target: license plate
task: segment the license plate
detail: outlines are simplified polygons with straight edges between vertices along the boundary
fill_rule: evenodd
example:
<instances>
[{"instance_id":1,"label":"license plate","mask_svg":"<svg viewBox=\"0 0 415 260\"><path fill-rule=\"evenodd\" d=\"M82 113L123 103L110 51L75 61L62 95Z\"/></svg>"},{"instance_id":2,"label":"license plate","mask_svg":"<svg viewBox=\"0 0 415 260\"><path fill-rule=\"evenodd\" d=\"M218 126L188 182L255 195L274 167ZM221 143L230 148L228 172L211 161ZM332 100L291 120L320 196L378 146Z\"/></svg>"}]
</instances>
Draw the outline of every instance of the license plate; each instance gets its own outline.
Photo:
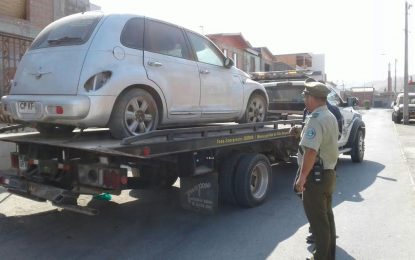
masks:
<instances>
[{"instance_id":1,"label":"license plate","mask_svg":"<svg viewBox=\"0 0 415 260\"><path fill-rule=\"evenodd\" d=\"M20 101L22 102L18 102L18 111L21 113L28 113L32 114L36 113L35 102L31 101Z\"/></svg>"}]
</instances>

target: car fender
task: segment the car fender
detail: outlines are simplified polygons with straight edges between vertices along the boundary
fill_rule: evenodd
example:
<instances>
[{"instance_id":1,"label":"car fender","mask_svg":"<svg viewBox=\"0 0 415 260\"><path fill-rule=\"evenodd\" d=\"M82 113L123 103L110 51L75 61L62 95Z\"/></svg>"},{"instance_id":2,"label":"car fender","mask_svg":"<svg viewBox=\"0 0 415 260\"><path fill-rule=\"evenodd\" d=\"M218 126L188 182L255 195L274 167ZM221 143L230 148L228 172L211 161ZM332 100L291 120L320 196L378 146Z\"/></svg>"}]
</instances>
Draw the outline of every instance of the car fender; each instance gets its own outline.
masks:
<instances>
[{"instance_id":1,"label":"car fender","mask_svg":"<svg viewBox=\"0 0 415 260\"><path fill-rule=\"evenodd\" d=\"M363 138L365 138L365 124L362 120L361 117L356 116L353 120L353 125L349 135L348 141L346 145L346 147L350 147L353 145L353 141L355 140L358 130L362 129L363 133Z\"/></svg>"},{"instance_id":2,"label":"car fender","mask_svg":"<svg viewBox=\"0 0 415 260\"><path fill-rule=\"evenodd\" d=\"M245 80L243 80L244 96L243 105L238 119L240 119L244 116L245 112L249 99L253 93L259 93L263 95L266 99L267 105L269 104L269 98L264 86L261 84L248 78Z\"/></svg>"}]
</instances>

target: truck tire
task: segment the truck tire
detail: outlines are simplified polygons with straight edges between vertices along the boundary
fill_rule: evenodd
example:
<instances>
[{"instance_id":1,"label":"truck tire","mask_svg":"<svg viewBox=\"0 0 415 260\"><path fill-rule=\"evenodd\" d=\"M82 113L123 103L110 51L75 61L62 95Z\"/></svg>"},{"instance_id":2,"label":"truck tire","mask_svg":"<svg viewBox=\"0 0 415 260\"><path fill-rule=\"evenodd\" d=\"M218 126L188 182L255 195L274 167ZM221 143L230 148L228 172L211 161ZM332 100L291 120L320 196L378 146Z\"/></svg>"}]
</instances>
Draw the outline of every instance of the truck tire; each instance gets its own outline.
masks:
<instances>
[{"instance_id":1,"label":"truck tire","mask_svg":"<svg viewBox=\"0 0 415 260\"><path fill-rule=\"evenodd\" d=\"M235 174L236 168L239 161L243 154L236 152L230 156L225 158L219 169L219 174L218 178L219 186L219 199L223 202L235 205L236 203L235 190L234 192Z\"/></svg>"},{"instance_id":2,"label":"truck tire","mask_svg":"<svg viewBox=\"0 0 415 260\"><path fill-rule=\"evenodd\" d=\"M261 154L245 154L240 159L235 174L235 195L238 205L245 207L254 207L262 204L265 200L271 189L272 181L272 171L270 163L267 157Z\"/></svg>"},{"instance_id":3,"label":"truck tire","mask_svg":"<svg viewBox=\"0 0 415 260\"><path fill-rule=\"evenodd\" d=\"M123 93L117 100L114 106L109 123L109 126L111 134L114 138L121 139L132 136L151 131L157 128L159 120L159 113L157 105L152 95L144 89L133 88Z\"/></svg>"},{"instance_id":4,"label":"truck tire","mask_svg":"<svg viewBox=\"0 0 415 260\"><path fill-rule=\"evenodd\" d=\"M63 135L72 133L75 128L74 126L62 125L58 125L46 123L37 123L35 126L35 128L40 134L45 135L54 135L61 134Z\"/></svg>"},{"instance_id":5,"label":"truck tire","mask_svg":"<svg viewBox=\"0 0 415 260\"><path fill-rule=\"evenodd\" d=\"M254 92L249 99L244 115L239 122L240 123L248 123L261 122L265 121L267 113L267 109L268 105L266 99L263 95L255 93Z\"/></svg>"},{"instance_id":6,"label":"truck tire","mask_svg":"<svg viewBox=\"0 0 415 260\"><path fill-rule=\"evenodd\" d=\"M364 144L364 140L363 131L360 129L358 129L357 133L353 142L352 150L351 152L351 156L352 162L359 163L363 161L364 153L364 148L365 150Z\"/></svg>"}]
</instances>

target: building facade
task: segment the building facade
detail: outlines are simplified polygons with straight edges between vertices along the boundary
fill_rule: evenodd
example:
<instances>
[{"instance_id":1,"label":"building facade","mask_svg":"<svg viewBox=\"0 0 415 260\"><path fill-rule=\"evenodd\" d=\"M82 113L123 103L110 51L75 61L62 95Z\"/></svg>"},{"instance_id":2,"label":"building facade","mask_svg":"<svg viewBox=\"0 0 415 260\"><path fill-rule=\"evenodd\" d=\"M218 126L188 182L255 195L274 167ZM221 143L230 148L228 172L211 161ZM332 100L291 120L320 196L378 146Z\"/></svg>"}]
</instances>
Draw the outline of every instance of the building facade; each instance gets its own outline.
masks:
<instances>
[{"instance_id":1,"label":"building facade","mask_svg":"<svg viewBox=\"0 0 415 260\"><path fill-rule=\"evenodd\" d=\"M260 67L260 59L258 51L252 47L248 40L247 42L241 33L222 33L220 34L211 34L205 35L210 39L220 48L225 56L231 58L234 62L236 67L246 72L252 72L259 71Z\"/></svg>"}]
</instances>

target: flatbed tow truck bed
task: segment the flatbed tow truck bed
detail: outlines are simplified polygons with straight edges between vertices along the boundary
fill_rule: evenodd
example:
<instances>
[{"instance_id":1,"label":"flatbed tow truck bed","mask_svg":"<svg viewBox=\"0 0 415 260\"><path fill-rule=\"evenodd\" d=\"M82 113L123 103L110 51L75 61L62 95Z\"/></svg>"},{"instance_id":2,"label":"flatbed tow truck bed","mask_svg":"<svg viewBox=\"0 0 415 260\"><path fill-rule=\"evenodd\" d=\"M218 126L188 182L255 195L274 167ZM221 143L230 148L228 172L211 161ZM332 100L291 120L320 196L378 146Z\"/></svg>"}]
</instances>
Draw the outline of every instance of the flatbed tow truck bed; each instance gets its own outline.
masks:
<instances>
[{"instance_id":1,"label":"flatbed tow truck bed","mask_svg":"<svg viewBox=\"0 0 415 260\"><path fill-rule=\"evenodd\" d=\"M158 130L120 140L112 139L108 130L96 130L75 132L70 136L43 136L38 133L19 133L0 138L0 141L16 143L16 151L11 153L12 171L0 171L0 184L10 192L24 197L40 201L48 200L58 207L90 215L98 214L97 210L77 205L76 200L80 194L98 195L104 193L119 195L123 189L169 188L180 176L180 185L181 203L184 208L195 211L211 213L217 210L218 200L243 206L252 207L259 205L266 199L270 189L272 178L271 163L289 160L296 152L298 147L298 138L288 132L292 126L301 124L301 120L282 120L247 124L223 124L195 127Z\"/></svg>"}]
</instances>

